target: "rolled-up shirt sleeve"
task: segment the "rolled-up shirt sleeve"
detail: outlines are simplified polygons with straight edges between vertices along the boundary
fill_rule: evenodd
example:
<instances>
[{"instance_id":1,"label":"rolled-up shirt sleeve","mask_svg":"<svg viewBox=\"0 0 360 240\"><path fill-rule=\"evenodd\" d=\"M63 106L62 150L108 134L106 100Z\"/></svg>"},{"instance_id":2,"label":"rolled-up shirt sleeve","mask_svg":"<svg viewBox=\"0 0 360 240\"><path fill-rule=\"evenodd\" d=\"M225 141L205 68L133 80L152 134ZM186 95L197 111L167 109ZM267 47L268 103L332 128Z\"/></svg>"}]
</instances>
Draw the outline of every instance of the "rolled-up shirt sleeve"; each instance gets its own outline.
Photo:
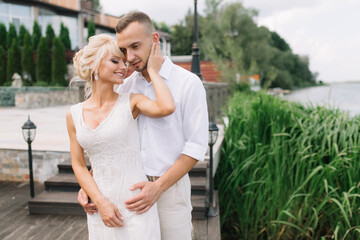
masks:
<instances>
[{"instance_id":1,"label":"rolled-up shirt sleeve","mask_svg":"<svg viewBox=\"0 0 360 240\"><path fill-rule=\"evenodd\" d=\"M204 158L207 151L208 143L208 114L206 98L206 92L202 83L200 79L195 75L188 87L184 93L184 101L182 105L183 117L183 129L186 141L183 148L182 153L191 157L199 161L204 161Z\"/></svg>"}]
</instances>

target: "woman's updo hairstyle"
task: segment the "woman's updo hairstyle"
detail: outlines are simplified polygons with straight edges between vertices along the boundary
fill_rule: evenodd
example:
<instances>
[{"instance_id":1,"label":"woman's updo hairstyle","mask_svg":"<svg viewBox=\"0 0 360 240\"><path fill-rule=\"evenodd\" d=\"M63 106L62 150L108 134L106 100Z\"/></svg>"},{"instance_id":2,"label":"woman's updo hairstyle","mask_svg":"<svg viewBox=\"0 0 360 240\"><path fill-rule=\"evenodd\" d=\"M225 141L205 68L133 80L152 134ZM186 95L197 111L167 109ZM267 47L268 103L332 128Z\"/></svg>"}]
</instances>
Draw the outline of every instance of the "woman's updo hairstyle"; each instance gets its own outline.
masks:
<instances>
[{"instance_id":1,"label":"woman's updo hairstyle","mask_svg":"<svg viewBox=\"0 0 360 240\"><path fill-rule=\"evenodd\" d=\"M73 59L73 63L76 70L76 75L87 82L85 86L85 100L90 96L92 90L92 86L94 77L94 73L98 70L101 60L108 54L121 58L125 58L123 54L120 50L115 39L109 35L103 34L98 34L100 35L95 35L89 38L88 44L82 49L78 51L75 55Z\"/></svg>"}]
</instances>

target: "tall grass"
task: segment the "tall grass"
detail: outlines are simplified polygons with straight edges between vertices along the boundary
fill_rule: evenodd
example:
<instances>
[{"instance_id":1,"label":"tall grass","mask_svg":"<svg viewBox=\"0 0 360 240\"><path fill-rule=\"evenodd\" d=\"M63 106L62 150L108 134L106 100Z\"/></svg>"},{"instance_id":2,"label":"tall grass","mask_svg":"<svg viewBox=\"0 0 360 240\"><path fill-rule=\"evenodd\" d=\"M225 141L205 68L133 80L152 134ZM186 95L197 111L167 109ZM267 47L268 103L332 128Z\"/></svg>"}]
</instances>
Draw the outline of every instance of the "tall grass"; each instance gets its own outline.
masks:
<instances>
[{"instance_id":1,"label":"tall grass","mask_svg":"<svg viewBox=\"0 0 360 240\"><path fill-rule=\"evenodd\" d=\"M283 101L277 98L265 94L243 93L236 93L229 102L227 114L229 123L225 131L225 142L222 152L222 157L216 173L215 182L218 189L221 212L221 226L223 239L360 239L360 117L351 117L346 113L338 110L319 107L304 107L300 105Z\"/></svg>"}]
</instances>

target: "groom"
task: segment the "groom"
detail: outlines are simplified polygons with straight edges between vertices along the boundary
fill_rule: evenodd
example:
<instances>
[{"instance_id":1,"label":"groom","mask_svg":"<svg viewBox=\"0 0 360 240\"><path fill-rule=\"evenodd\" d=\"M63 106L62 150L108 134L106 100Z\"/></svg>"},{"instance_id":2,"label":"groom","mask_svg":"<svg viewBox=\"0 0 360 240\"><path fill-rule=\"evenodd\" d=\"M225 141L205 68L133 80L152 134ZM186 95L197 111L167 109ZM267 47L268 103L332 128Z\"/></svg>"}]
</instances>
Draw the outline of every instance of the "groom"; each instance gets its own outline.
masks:
<instances>
[{"instance_id":1,"label":"groom","mask_svg":"<svg viewBox=\"0 0 360 240\"><path fill-rule=\"evenodd\" d=\"M205 91L201 81L196 75L178 66L174 65L169 58L165 56L163 64L159 72L172 93L176 106L176 110L172 115L162 118L149 118L140 114L138 122L141 150L141 156L143 161L145 173L148 177L149 182L140 182L134 185L131 190L140 189L141 191L138 195L126 201L127 208L140 214L146 212L157 201L162 239L167 240L182 240L191 239L192 224L191 219L191 186L188 173L198 161L203 161L208 146L208 116ZM151 19L144 13L135 11L122 16L116 25L116 37L120 48L135 71L118 89L118 93L127 92L141 93L155 101L155 93L147 69L147 63L152 43L159 41L159 36L156 32ZM96 212L95 206L89 202L85 193L81 189L78 196L78 201L89 214Z\"/></svg>"}]
</instances>

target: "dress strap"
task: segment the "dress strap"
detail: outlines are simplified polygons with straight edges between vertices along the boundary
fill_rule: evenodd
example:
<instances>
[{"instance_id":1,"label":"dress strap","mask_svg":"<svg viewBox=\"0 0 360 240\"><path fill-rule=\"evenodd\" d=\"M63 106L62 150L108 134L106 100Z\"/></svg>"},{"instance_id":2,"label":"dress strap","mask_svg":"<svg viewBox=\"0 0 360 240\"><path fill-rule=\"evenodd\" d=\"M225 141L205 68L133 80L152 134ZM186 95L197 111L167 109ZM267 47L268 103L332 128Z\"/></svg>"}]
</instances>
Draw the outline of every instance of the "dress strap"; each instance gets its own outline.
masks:
<instances>
[{"instance_id":1,"label":"dress strap","mask_svg":"<svg viewBox=\"0 0 360 240\"><path fill-rule=\"evenodd\" d=\"M74 124L76 130L78 129L81 123L81 119L82 115L81 108L82 110L81 105L84 103L80 102L82 103L79 103L75 105L71 106L71 112Z\"/></svg>"}]
</instances>

